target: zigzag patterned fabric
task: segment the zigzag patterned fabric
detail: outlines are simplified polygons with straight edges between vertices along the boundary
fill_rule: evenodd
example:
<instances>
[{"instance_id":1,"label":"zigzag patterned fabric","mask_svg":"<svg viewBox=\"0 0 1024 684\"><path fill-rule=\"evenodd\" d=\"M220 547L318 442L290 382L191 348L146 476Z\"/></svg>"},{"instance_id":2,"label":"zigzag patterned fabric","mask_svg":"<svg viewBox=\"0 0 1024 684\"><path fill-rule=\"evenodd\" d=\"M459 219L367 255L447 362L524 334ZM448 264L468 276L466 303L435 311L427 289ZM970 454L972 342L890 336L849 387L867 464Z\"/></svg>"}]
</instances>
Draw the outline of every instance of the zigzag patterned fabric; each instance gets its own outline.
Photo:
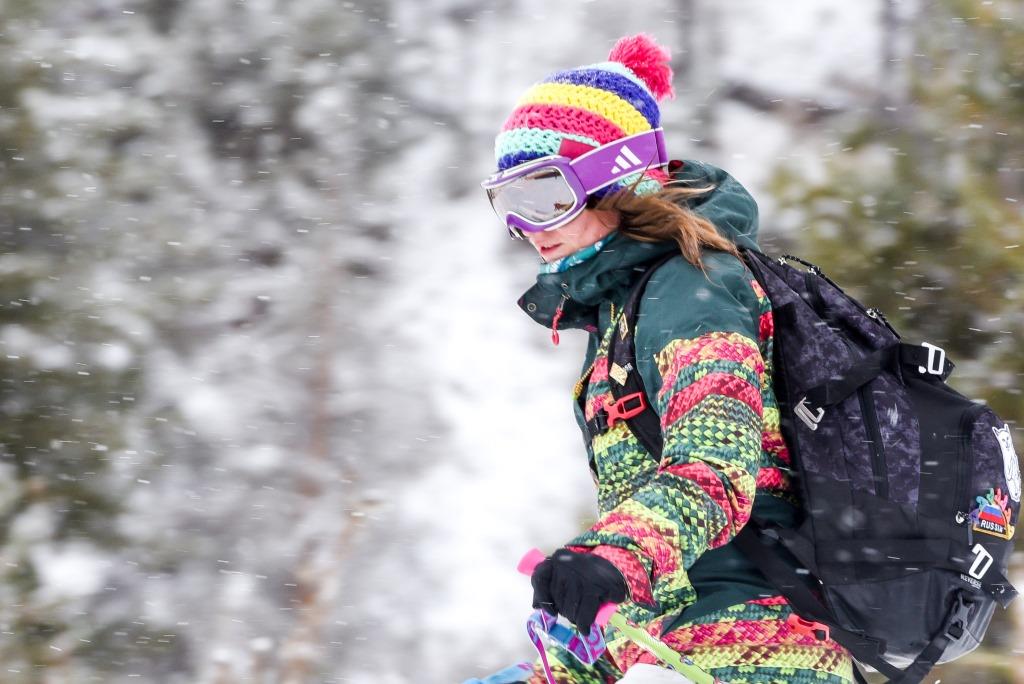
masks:
<instances>
[{"instance_id":1,"label":"zigzag patterned fabric","mask_svg":"<svg viewBox=\"0 0 1024 684\"><path fill-rule=\"evenodd\" d=\"M773 597L748 602L707 614L696 622L682 625L661 637L664 642L688 655L695 664L707 673L728 684L844 684L853 681L853 663L841 646L830 641L820 642L812 636L794 631L785 621L792 612L783 598ZM553 648L549 653L556 681L560 684L610 684L624 675L613 659L607 656L592 667L585 666ZM657 664L653 656L631 642L621 639L617 658L619 662ZM666 617L650 622L645 629L653 635L660 636ZM537 669L528 684L547 684L543 672Z\"/></svg>"},{"instance_id":2,"label":"zigzag patterned fabric","mask_svg":"<svg viewBox=\"0 0 1024 684\"><path fill-rule=\"evenodd\" d=\"M598 473L600 519L591 529L571 542L572 546L591 547L611 546L632 552L618 563L627 572L633 602L647 607L691 604L696 598L686 572L700 555L727 542L749 518L762 458L762 376L766 373L758 344L739 333L712 333L690 340L673 339L658 353L657 362L663 385L656 398L665 442L662 461L656 473L650 457L623 421L592 441ZM602 342L590 381L586 408L588 421L602 404L613 402L608 376L607 341ZM657 616L652 611L642 616L645 622Z\"/></svg>"},{"instance_id":3,"label":"zigzag patterned fabric","mask_svg":"<svg viewBox=\"0 0 1024 684\"><path fill-rule=\"evenodd\" d=\"M796 504L796 497L786 469L791 468L791 458L781 433L779 408L771 383L773 372L774 325L770 301L760 284L755 280L751 280L751 287L757 299L759 310L759 344L764 365L764 372L761 377L761 390L763 399L762 462L757 477L757 489L773 493Z\"/></svg>"},{"instance_id":4,"label":"zigzag patterned fabric","mask_svg":"<svg viewBox=\"0 0 1024 684\"><path fill-rule=\"evenodd\" d=\"M758 340L736 332L707 332L692 339L671 339L655 357L662 382L656 407L662 423L664 450L661 463L656 465L623 421L591 442L597 475L600 518L590 529L567 545L574 550L602 555L620 568L629 585L630 599L618 609L632 623L660 637L663 625L681 608L693 604L697 596L686 572L705 551L725 545L749 519L756 490L792 498L792 487L782 468L791 462L779 429L779 413L771 383L773 321L769 301L756 282L750 283L759 308ZM701 617L697 623L680 625L662 639L716 676L732 684L748 684L824 682L830 684L852 681L851 658L840 645L795 633L785 622L792 610L780 596L738 605ZM656 662L611 626L607 630L608 662L595 670L582 667L565 653L551 652L559 663L558 682L612 682L636 662ZM588 382L577 386L586 390L585 417L589 421L602 406L614 402L609 385L608 345L619 324L614 317L602 336Z\"/></svg>"},{"instance_id":5,"label":"zigzag patterned fabric","mask_svg":"<svg viewBox=\"0 0 1024 684\"><path fill-rule=\"evenodd\" d=\"M782 596L752 601L707 614L695 622L682 625L661 637L664 642L679 650L684 650L693 661L706 672L730 684L760 684L779 682L802 684L813 682L833 684L853 680L852 662L846 652L835 642L818 640L813 636L795 631L786 621L792 611ZM622 662L656 663L651 655L630 642L625 642L619 655ZM666 617L652 622L646 628L650 633L659 634Z\"/></svg>"}]
</instances>

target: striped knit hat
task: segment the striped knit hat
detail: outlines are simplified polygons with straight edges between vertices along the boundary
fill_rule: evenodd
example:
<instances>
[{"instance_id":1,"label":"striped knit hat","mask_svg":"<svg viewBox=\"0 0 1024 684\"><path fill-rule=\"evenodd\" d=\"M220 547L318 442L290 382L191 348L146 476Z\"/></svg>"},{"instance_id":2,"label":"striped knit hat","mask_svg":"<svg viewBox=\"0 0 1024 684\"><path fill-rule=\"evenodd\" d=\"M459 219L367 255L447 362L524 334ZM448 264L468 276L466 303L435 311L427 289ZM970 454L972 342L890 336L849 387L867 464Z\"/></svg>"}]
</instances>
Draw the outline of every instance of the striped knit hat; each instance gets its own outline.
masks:
<instances>
[{"instance_id":1,"label":"striped knit hat","mask_svg":"<svg viewBox=\"0 0 1024 684\"><path fill-rule=\"evenodd\" d=\"M505 170L539 157L558 155L574 158L609 142L660 127L659 101L674 94L671 84L670 53L645 34L620 38L609 53L608 61L554 73L528 89L504 124L494 143L498 169ZM659 190L667 178L661 169L648 170L633 190L638 194L649 194ZM598 197L612 191L631 186L639 180L641 174L635 174L593 194Z\"/></svg>"}]
</instances>

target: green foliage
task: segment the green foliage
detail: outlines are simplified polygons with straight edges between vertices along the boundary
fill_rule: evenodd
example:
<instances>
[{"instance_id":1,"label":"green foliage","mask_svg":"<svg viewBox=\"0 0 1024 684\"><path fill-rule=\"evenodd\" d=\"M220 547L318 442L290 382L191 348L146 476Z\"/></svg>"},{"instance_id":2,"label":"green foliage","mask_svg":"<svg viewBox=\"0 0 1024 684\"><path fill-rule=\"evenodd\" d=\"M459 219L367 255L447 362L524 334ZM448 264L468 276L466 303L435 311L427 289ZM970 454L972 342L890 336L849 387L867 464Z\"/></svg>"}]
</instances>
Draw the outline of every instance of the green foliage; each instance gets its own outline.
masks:
<instances>
[{"instance_id":1,"label":"green foliage","mask_svg":"<svg viewBox=\"0 0 1024 684\"><path fill-rule=\"evenodd\" d=\"M146 673L152 677L165 677L171 673L191 675L190 655L187 641L174 629L148 625L136 620L130 621L126 620L108 625L91 636L89 643L81 647L76 654L96 673Z\"/></svg>"},{"instance_id":2,"label":"green foliage","mask_svg":"<svg viewBox=\"0 0 1024 684\"><path fill-rule=\"evenodd\" d=\"M910 340L927 340L946 349L961 366L953 380L974 396L985 397L1000 414L1018 421L1024 414L1024 400L1020 388L1024 374L1024 359L1014 342L1024 333L1024 319L1020 315L1024 269L1024 96L1024 30L1019 22L999 20L997 9L966 2L934 3L917 24L915 59L904 66L910 102L892 104L861 119L843 141L842 152L825 160L825 181L811 183L791 167L780 171L772 183L784 213L799 217L800 250L869 305L880 307Z\"/></svg>"},{"instance_id":3,"label":"green foliage","mask_svg":"<svg viewBox=\"0 0 1024 684\"><path fill-rule=\"evenodd\" d=\"M18 43L37 26L46 4L15 3L0 38L0 224L5 227L0 236L0 554L5 562L0 565L0 664L6 681L37 682L41 671L62 662L91 637L91 628L73 625L82 608L80 600L46 585L44 560L67 549L117 549L123 542L115 526L123 492L113 485L110 458L121 447L124 412L136 388L138 371L122 362L131 346L117 329L103 322L103 312L86 290L96 264L75 253L76 240L86 229L78 220L49 211L46 204L61 195L54 182L53 164L44 152L50 133L36 123L24 105L26 92L59 91L61 74ZM109 346L118 346L120 360L110 364Z\"/></svg>"},{"instance_id":4,"label":"green foliage","mask_svg":"<svg viewBox=\"0 0 1024 684\"><path fill-rule=\"evenodd\" d=\"M73 601L42 596L41 571L35 551L41 547L60 548L65 542L85 543L94 548L115 549L123 542L115 525L122 495L111 483L110 454L120 447L121 400L132 392L137 379L134 369L112 370L96 362L95 356L105 340L117 337L61 298L38 268L51 272L44 254L8 253L0 257L0 380L0 477L4 479L0 501L0 551L6 562L0 570L4 601L0 616L3 623L12 625L14 637L0 641L0 660L7 664L25 661L34 670L53 660L54 650L50 648L68 629L65 616Z\"/></svg>"}]
</instances>

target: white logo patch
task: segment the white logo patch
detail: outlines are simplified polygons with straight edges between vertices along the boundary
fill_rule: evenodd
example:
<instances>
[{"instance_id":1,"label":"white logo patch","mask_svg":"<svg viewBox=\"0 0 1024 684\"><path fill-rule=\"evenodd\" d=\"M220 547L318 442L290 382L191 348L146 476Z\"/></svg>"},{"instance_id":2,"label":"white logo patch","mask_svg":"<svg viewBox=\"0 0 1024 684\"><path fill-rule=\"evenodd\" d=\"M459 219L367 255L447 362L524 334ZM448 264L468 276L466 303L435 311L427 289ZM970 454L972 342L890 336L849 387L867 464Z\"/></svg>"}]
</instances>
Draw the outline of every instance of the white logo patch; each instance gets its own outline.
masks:
<instances>
[{"instance_id":1,"label":"white logo patch","mask_svg":"<svg viewBox=\"0 0 1024 684\"><path fill-rule=\"evenodd\" d=\"M641 161L632 150L625 145L620 148L620 154L615 157L615 165L611 170L611 174L618 174L636 166L641 165Z\"/></svg>"},{"instance_id":2,"label":"white logo patch","mask_svg":"<svg viewBox=\"0 0 1024 684\"><path fill-rule=\"evenodd\" d=\"M1013 501L1020 502L1021 498L1021 476L1018 459L1014 447L1008 425L1004 424L1003 428L992 428L1002 452L1004 467L1004 472L1009 494Z\"/></svg>"},{"instance_id":3,"label":"white logo patch","mask_svg":"<svg viewBox=\"0 0 1024 684\"><path fill-rule=\"evenodd\" d=\"M975 555L975 559L969 572L970 576L980 580L982 579L993 563L994 559L981 544L976 544L972 550L973 554Z\"/></svg>"}]
</instances>

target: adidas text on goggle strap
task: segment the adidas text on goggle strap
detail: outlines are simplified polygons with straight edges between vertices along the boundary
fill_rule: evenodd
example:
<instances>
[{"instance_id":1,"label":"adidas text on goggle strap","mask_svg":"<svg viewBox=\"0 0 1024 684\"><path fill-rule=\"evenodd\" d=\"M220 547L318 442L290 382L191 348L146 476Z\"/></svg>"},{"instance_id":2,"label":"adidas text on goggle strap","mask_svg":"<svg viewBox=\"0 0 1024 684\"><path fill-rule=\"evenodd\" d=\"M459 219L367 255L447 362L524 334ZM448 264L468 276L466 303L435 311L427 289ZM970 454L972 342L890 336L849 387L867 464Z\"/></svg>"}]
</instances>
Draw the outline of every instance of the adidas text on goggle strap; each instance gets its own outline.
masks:
<instances>
[{"instance_id":1,"label":"adidas text on goggle strap","mask_svg":"<svg viewBox=\"0 0 1024 684\"><path fill-rule=\"evenodd\" d=\"M522 231L538 232L556 229L569 222L584 209L589 195L628 176L668 164L662 128L653 130L620 139L597 148L574 159L554 155L533 160L493 175L482 183L495 212L512 233L522 236Z\"/></svg>"}]
</instances>

